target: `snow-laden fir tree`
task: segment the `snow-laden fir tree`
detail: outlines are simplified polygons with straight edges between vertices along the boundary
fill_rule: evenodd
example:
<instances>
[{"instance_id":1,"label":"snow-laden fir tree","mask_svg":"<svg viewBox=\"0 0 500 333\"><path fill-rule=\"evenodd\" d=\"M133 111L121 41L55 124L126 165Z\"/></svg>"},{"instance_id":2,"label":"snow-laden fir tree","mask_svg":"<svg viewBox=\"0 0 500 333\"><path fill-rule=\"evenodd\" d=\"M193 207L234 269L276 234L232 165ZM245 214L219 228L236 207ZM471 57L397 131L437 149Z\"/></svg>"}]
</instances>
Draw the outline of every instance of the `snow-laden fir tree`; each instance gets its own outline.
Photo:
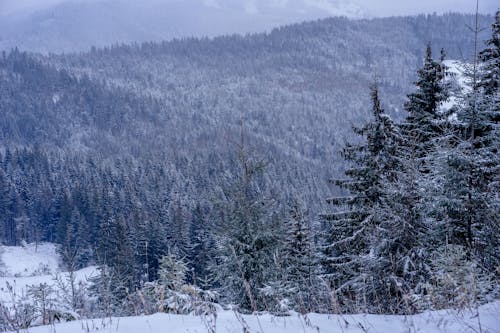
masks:
<instances>
[{"instance_id":1,"label":"snow-laden fir tree","mask_svg":"<svg viewBox=\"0 0 500 333\"><path fill-rule=\"evenodd\" d=\"M444 56L444 51L441 51L441 60L437 61L433 59L431 47L429 43L426 50L426 54L423 67L417 71L417 79L415 83L416 91L408 95L408 100L405 104L405 109L408 113L405 119L401 125L406 140L405 144L411 151L411 156L415 161L420 171L428 171L426 165L425 159L432 148L432 140L443 133L443 115L440 111L441 104L449 98L449 83L444 79L447 75L447 67L443 64Z\"/></svg>"},{"instance_id":2,"label":"snow-laden fir tree","mask_svg":"<svg viewBox=\"0 0 500 333\"><path fill-rule=\"evenodd\" d=\"M426 217L428 213L434 209L428 205L433 205L433 199L429 190L434 186L430 185L434 180L435 172L434 167L437 148L445 142L444 136L449 128L448 114L442 111L442 105L450 96L451 82L446 79L449 75L447 66L443 64L445 53L442 49L440 62L433 59L430 43L427 47L423 67L417 71L417 79L415 83L415 91L408 95L408 99L404 106L407 116L398 126L401 134L401 140L397 150L397 155L402 166L396 170L400 197L394 204L399 206L400 216L410 228L414 228L417 233L426 233L425 229L429 228L430 221ZM408 266L424 268L424 251L420 251L420 255L415 254L414 260L408 262Z\"/></svg>"},{"instance_id":3,"label":"snow-laden fir tree","mask_svg":"<svg viewBox=\"0 0 500 333\"><path fill-rule=\"evenodd\" d=\"M33 300L33 305L37 313L38 318L39 316L38 324L45 325L54 323L51 313L55 312L58 305L53 286L46 283L41 283L37 285L32 285L27 288L27 293L29 297Z\"/></svg>"},{"instance_id":4,"label":"snow-laden fir tree","mask_svg":"<svg viewBox=\"0 0 500 333\"><path fill-rule=\"evenodd\" d=\"M120 217L119 219L109 218L102 221L100 227L100 236L97 251L97 255L99 262L99 275L92 279L92 283L91 293L97 298L98 306L102 315L107 316L118 313L122 315L129 314L123 305L128 295L134 291L136 287L134 276L135 264L132 247L129 241L129 234L124 219Z\"/></svg>"},{"instance_id":5,"label":"snow-laden fir tree","mask_svg":"<svg viewBox=\"0 0 500 333\"><path fill-rule=\"evenodd\" d=\"M500 231L499 206L500 177L499 158L500 82L500 15L497 13L492 36L486 43L486 48L479 53L479 62L476 64L476 55L472 64L466 67L465 73L467 86L463 90L457 109L453 132L455 139L448 152L443 152L447 157L442 166L444 175L444 180L442 190L444 199L445 219L447 230L448 242L465 248L469 259L474 259L484 268L491 272L498 268L500 246L498 236Z\"/></svg>"},{"instance_id":6,"label":"snow-laden fir tree","mask_svg":"<svg viewBox=\"0 0 500 333\"><path fill-rule=\"evenodd\" d=\"M487 46L470 64L463 65L465 85L458 94L457 103L442 121L442 134L431 139L427 154L428 172L419 174L419 184L427 192L423 197L423 211L429 221L428 242L433 245L430 249L432 276L426 289L428 304L434 308L447 308L451 306L470 306L486 300L496 284L495 270L499 268L499 254L500 248L498 236L500 230L498 193L499 189L498 147L499 93L498 89L500 48L498 15L497 15L492 38L486 42Z\"/></svg>"},{"instance_id":7,"label":"snow-laden fir tree","mask_svg":"<svg viewBox=\"0 0 500 333\"><path fill-rule=\"evenodd\" d=\"M335 212L322 216L330 224L325 251L325 260L326 274L342 305L350 311L386 312L393 309L393 303L402 296L400 276L396 276L395 268L390 265L394 260L399 262L397 244L404 239L395 239L396 225L391 223L395 219L392 205L393 195L393 185L397 180L395 171L400 168L399 161L396 155L399 140L396 126L380 105L378 86L372 87L372 120L361 128L354 128L355 133L362 137L360 144L347 144L342 154L349 167L345 172L347 179L332 180L335 184L348 192L348 196L331 198L326 201L336 207Z\"/></svg>"},{"instance_id":8,"label":"snow-laden fir tree","mask_svg":"<svg viewBox=\"0 0 500 333\"><path fill-rule=\"evenodd\" d=\"M283 284L286 298L291 302L290 306L302 313L325 310L321 307L324 305L324 290L322 282L319 277L321 273L319 269L320 265L319 257L314 240L314 231L310 221L308 219L302 203L298 199L294 199L291 206L288 219L284 222L284 230L286 234L286 239L284 240L283 263L284 274L283 275Z\"/></svg>"},{"instance_id":9,"label":"snow-laden fir tree","mask_svg":"<svg viewBox=\"0 0 500 333\"><path fill-rule=\"evenodd\" d=\"M498 270L500 266L500 240L498 236L500 232L500 200L499 196L500 190L500 129L499 125L500 119L500 11L496 11L495 20L492 26L492 36L486 43L486 48L479 55L481 70L478 83L481 94L478 119L481 125L476 128L479 132L474 135L474 146L479 166L479 188L483 192L482 199L485 210L481 216L475 216L480 224L477 232L476 251L485 267L490 271Z\"/></svg>"},{"instance_id":10,"label":"snow-laden fir tree","mask_svg":"<svg viewBox=\"0 0 500 333\"><path fill-rule=\"evenodd\" d=\"M426 283L431 276L430 257L436 241L440 241L441 236L432 234L433 220L429 218L435 204L432 190L435 179L435 172L434 168L437 148L442 143L449 127L449 114L443 112L442 105L449 99L451 86L450 77L447 66L443 63L445 55L442 49L439 62L433 59L430 45L428 45L423 67L417 71L417 79L415 83L416 91L408 95L408 100L405 104L405 109L408 114L402 123L398 125L401 133L396 155L399 161L399 167L394 171L397 175L394 196L391 200L394 212L397 217L392 223L396 226L390 229L393 233L393 239L399 240L393 244L397 248L390 251L399 253L391 258L395 266L396 276L401 278L397 285L400 291L401 302L399 306L406 311L415 311L424 306L423 297L426 293Z\"/></svg>"},{"instance_id":11,"label":"snow-laden fir tree","mask_svg":"<svg viewBox=\"0 0 500 333\"><path fill-rule=\"evenodd\" d=\"M215 217L216 252L215 261L211 268L215 282L222 296L226 301L235 305L242 311L255 311L269 308L264 301L264 289L273 279L275 272L273 257L277 246L281 244L279 240L280 233L274 230L271 222L273 202L263 196L258 183L258 179L266 164L252 157L243 143L243 138L241 142L237 144L241 171L241 179L228 189L220 208Z\"/></svg>"}]
</instances>

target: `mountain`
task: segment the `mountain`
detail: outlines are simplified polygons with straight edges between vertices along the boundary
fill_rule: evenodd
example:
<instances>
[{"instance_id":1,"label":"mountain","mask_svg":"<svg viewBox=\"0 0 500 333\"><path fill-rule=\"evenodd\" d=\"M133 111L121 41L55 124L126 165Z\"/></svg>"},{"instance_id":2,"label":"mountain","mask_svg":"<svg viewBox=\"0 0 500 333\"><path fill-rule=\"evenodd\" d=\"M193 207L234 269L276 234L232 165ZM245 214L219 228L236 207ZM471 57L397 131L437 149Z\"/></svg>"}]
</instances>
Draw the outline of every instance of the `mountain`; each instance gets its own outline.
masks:
<instances>
[{"instance_id":1,"label":"mountain","mask_svg":"<svg viewBox=\"0 0 500 333\"><path fill-rule=\"evenodd\" d=\"M310 0L288 1L279 0L267 1L198 0L152 0L144 1L122 0L56 0L48 2L44 7L35 3L19 8L7 2L2 14L0 9L0 49L9 49L17 46L22 49L43 52L65 52L87 50L92 46L100 47L117 43L123 43L168 40L174 38L197 36L213 36L227 34L261 32L285 24L335 15L342 16L358 17L362 15L361 8L346 1L320 1Z\"/></svg>"},{"instance_id":2,"label":"mountain","mask_svg":"<svg viewBox=\"0 0 500 333\"><path fill-rule=\"evenodd\" d=\"M449 196L448 185L463 187L475 172L460 162L450 164L449 154L465 156L471 151L469 137L450 149L464 128L449 136L440 125L441 115L399 127L405 136L391 131L392 123L378 107L379 103L399 123L415 105L423 105L418 112L428 112L427 105L443 106L448 89L443 89L441 58L466 61L474 48L474 36L468 28L474 15L450 14L368 19L337 17L280 27L266 33L195 38L94 47L87 52L59 54L30 53L17 49L0 52L0 242L7 245L55 243L70 271L98 263L101 267L87 302L69 298L74 314L78 306L84 318L157 312L167 299L183 299L187 307L174 302L164 308L175 313L197 313L198 288L185 287L185 283L221 291L221 304L238 304L243 309L281 311L285 298L302 287L304 281L318 278L318 290L310 293L311 312L336 311L339 302L331 293L335 280L324 289L320 274L329 279L344 273L328 263L343 257L362 269L346 264L346 280L376 268L368 281L382 281L369 307L358 308L359 300L366 295L364 287L353 286L360 298L344 299L347 310L406 314L433 307L418 285L437 282L448 262L436 263L434 254L448 257L448 219L441 220L441 207L468 197L460 207L479 207L473 215L484 214L485 227L472 238L462 232L476 223L452 210L448 215L459 216L456 233L458 260L466 259L466 245L475 241L493 254L484 256L492 273L498 266L494 253L496 225L490 203L489 184L477 181L489 198L476 204L458 188ZM487 137L481 140L481 153L466 162L488 171L477 177L489 180L496 145L483 147L494 131L493 121L481 123ZM344 176L352 177L356 197L338 198L344 194L327 180ZM413 128L436 135L426 142L433 159L415 156L427 147L417 146ZM29 323L34 319L11 320L6 309L0 315L0 330L20 330L10 323ZM330 221L323 203L331 196L340 205L331 210L341 223ZM439 308L457 299L445 284L438 287L446 298L435 303ZM481 285L481 299L487 300L496 283L486 277ZM355 151L360 130L351 129L373 119L363 130L368 142ZM405 269L417 252L415 267L430 267L415 275ZM308 273L291 284L292 266ZM457 292L477 301L476 287ZM484 93L484 114L496 105ZM377 97L370 104L370 85L377 81ZM493 17L480 15L478 25L489 26ZM207 294L202 303L210 307L213 297ZM496 69L494 56L484 68ZM35 292L45 298L47 284ZM406 305L407 294L419 302ZM300 294L293 309L303 306ZM32 316L21 307L20 316ZM335 244L351 246L347 252ZM258 307L254 306L253 295L258 295ZM444 75L445 81L461 78ZM478 109L470 108L471 120ZM460 107L456 117L465 118ZM173 272L180 278L164 277ZM437 172L427 175L437 165ZM399 282L407 284L400 291Z\"/></svg>"},{"instance_id":3,"label":"mountain","mask_svg":"<svg viewBox=\"0 0 500 333\"><path fill-rule=\"evenodd\" d=\"M160 43L148 43L94 49L87 53L43 56L26 54L18 51L2 55L0 67L2 117L0 121L0 136L3 147L36 149L56 154L40 165L54 159L56 169L68 163L86 175L87 157L93 159L92 163L105 169L124 158L133 174L137 165L161 165L166 168L165 190L183 194L183 200L189 206L225 182L226 173L239 174L234 158L234 142L243 128L248 144L256 148L256 153L271 162L267 169L269 175L263 185L272 196L300 193L310 207L312 216L318 213L329 191L326 179L340 171L343 166L338 154L345 140L352 137L351 126L362 123L369 114L369 85L378 77L385 106L394 117L401 117L401 107L423 58L425 46L430 40L437 56L442 47L451 59L461 59L462 55L471 54L473 38L466 25L474 18L469 15L450 14L397 18L358 20L334 18L282 27L266 34L197 39L193 38ZM480 16L481 24L487 26L492 17ZM61 187L73 187L60 175ZM126 179L141 175L131 174Z\"/></svg>"}]
</instances>

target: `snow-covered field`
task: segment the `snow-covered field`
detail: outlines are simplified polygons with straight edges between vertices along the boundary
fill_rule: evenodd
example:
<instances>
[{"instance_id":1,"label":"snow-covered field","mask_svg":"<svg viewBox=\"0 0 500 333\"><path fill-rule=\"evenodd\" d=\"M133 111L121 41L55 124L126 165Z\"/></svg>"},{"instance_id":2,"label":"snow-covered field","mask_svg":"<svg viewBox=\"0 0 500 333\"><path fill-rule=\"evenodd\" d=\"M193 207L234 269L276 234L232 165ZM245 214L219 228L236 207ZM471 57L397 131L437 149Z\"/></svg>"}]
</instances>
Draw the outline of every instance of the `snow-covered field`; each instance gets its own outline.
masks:
<instances>
[{"instance_id":1,"label":"snow-covered field","mask_svg":"<svg viewBox=\"0 0 500 333\"><path fill-rule=\"evenodd\" d=\"M18 297L27 293L27 287L44 283L54 287L57 291L58 285L56 278L66 281L68 273L62 271L59 267L59 258L54 244L43 243L39 244L29 244L14 247L4 246L0 246L0 302L9 304L12 301L13 293ZM85 282L91 277L97 274L96 267L89 267L75 272L75 282ZM12 286L11 290L6 286Z\"/></svg>"},{"instance_id":2,"label":"snow-covered field","mask_svg":"<svg viewBox=\"0 0 500 333\"><path fill-rule=\"evenodd\" d=\"M22 332L39 333L75 333L96 332L141 333L213 332L228 333L232 332L279 333L366 333L389 333L408 332L435 333L439 332L460 333L471 332L496 333L500 332L500 301L480 307L477 311L435 311L413 316L339 315L310 314L306 316L295 314L279 317L267 314L259 315L240 315L234 312L221 310L214 316L196 316L165 314L156 314L148 316L82 320L47 326L34 327ZM17 293L24 291L29 285L47 283L57 287L53 279L56 274L64 276L59 267L59 260L53 244L40 244L36 246L31 244L23 247L0 247L0 268L1 272L0 283L0 302L10 302L10 296L5 287L6 283L14 285ZM82 281L97 272L93 266L77 272L78 279Z\"/></svg>"},{"instance_id":3,"label":"snow-covered field","mask_svg":"<svg viewBox=\"0 0 500 333\"><path fill-rule=\"evenodd\" d=\"M206 317L164 314L157 314L149 316L86 320L33 328L28 331L32 333L55 333L103 332L132 333L220 332L291 333L355 333L390 333L403 332L410 333L417 332L428 333L447 332L451 333L480 332L500 333L500 302L484 306L479 309L480 317L473 312L442 311L436 312L430 312L414 316L347 315L346 316L311 314L306 316L294 315L283 317L267 315L254 316L250 315L238 315L230 311L222 311L218 313L215 322L213 317Z\"/></svg>"},{"instance_id":4,"label":"snow-covered field","mask_svg":"<svg viewBox=\"0 0 500 333\"><path fill-rule=\"evenodd\" d=\"M41 243L43 244L27 244L24 246L1 246L1 259L4 269L1 276L18 277L25 277L37 275L51 274L56 272L58 269L58 258L56 254L56 250L54 244Z\"/></svg>"}]
</instances>

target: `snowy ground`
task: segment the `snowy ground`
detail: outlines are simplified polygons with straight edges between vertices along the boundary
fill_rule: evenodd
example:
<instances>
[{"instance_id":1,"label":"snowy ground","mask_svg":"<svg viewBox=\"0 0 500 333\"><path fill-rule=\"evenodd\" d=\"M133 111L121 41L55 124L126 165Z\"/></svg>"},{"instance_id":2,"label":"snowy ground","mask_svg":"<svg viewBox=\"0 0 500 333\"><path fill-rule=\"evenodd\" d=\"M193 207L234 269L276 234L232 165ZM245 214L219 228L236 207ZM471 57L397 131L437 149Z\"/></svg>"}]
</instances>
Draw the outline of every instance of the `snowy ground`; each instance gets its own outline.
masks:
<instances>
[{"instance_id":1,"label":"snowy ground","mask_svg":"<svg viewBox=\"0 0 500 333\"><path fill-rule=\"evenodd\" d=\"M402 316L355 315L343 316L310 314L306 316L293 315L288 317L276 317L268 315L256 316L241 316L229 311L218 312L214 326L213 318L207 317L188 316L165 314L157 314L149 316L87 320L29 329L31 333L69 333L92 332L139 333L219 332L291 333L366 333L392 333L403 332L410 333L417 332L428 333L447 332L451 333L482 332L496 333L500 332L500 302L481 307L479 318L472 312L441 311L406 317Z\"/></svg>"},{"instance_id":2,"label":"snowy ground","mask_svg":"<svg viewBox=\"0 0 500 333\"><path fill-rule=\"evenodd\" d=\"M28 244L24 246L1 246L1 258L3 270L3 276L16 277L24 277L38 275L50 274L55 273L58 269L58 258L56 254L55 246L52 244L43 243L41 244Z\"/></svg>"},{"instance_id":3,"label":"snowy ground","mask_svg":"<svg viewBox=\"0 0 500 333\"><path fill-rule=\"evenodd\" d=\"M0 302L9 304L12 301L13 293L18 297L25 294L28 286L37 285L44 283L52 286L56 289L59 287L56 281L56 277L64 281L67 281L67 273L61 271L59 267L59 259L54 244L43 243L39 244L29 244L14 247L4 246L0 246ZM96 267L88 267L74 273L76 282L85 281L96 274ZM7 287L8 285L12 286L12 292Z\"/></svg>"},{"instance_id":4,"label":"snowy ground","mask_svg":"<svg viewBox=\"0 0 500 333\"><path fill-rule=\"evenodd\" d=\"M290 316L282 317L267 315L239 315L233 312L220 310L216 317L210 316L205 317L167 314L156 314L149 316L83 320L47 326L34 327L22 332L37 333L86 333L95 332L138 333L175 333L179 332L194 333L210 332L229 333L235 332L276 333L367 333L417 333L430 333L445 332L454 333L479 332L500 333L500 301L480 307L479 311L439 311L410 316L344 315L346 316L311 314L304 316L294 314ZM54 281L55 274L64 275L60 270L54 244L40 244L36 246L31 244L23 247L0 247L0 302L9 303L11 298L5 287L6 283L14 285L17 293L22 293L29 285L47 283L57 287ZM77 272L77 278L82 281L96 273L95 268L90 267Z\"/></svg>"}]
</instances>

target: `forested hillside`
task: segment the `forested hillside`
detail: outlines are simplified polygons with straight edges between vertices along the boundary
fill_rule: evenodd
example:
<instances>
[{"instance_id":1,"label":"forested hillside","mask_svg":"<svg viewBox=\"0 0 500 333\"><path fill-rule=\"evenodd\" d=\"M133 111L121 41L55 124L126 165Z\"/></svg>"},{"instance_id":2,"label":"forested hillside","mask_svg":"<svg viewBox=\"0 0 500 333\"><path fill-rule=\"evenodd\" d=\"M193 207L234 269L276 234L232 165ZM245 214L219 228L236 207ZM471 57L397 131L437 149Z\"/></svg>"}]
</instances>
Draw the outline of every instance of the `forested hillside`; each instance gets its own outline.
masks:
<instances>
[{"instance_id":1,"label":"forested hillside","mask_svg":"<svg viewBox=\"0 0 500 333\"><path fill-rule=\"evenodd\" d=\"M52 55L29 54L16 49L2 54L0 59L0 236L3 244L48 241L58 243L66 265L72 269L101 263L101 276L96 280L99 313L131 313L131 304L143 296L156 301L159 285L177 294L184 282L219 292L225 302L238 305L243 310L277 310L282 306L300 311L335 311L323 283L338 289L339 303L348 310L359 310L359 302L364 297L366 312L407 313L424 309L429 299L407 300L427 293L419 282L430 276L426 248L419 252L422 239L404 238L413 232L397 226L374 223L370 228L362 227L374 211L391 211L383 218L377 215L372 221L416 221L413 226L426 230L430 217L446 226L439 214L461 214L453 205L464 197L418 216L402 214L423 207L408 189L418 191L421 184L414 181L422 174L427 178L447 149L460 148L443 133L459 136L471 129L446 123L447 131L418 134L418 140L408 133L435 120L419 119L419 91L426 86L422 67L432 66L442 77L435 78L433 89L454 81L445 73L444 58L468 61L473 53L474 36L466 26L473 21L472 15L451 14L352 21L339 17L275 29L269 34L218 37L213 39L181 39L162 43L119 45L85 53ZM484 234L495 231L495 225L479 228L477 240L469 221L451 237L470 254L488 253L484 269L490 275L499 257L491 253L499 248ZM379 133L361 125L375 117L383 126L398 128L382 154L393 148L401 154L378 165L379 151L368 153ZM330 178L341 178L345 169L352 181L371 181L384 173L370 188L346 185L350 181L340 179L341 190L327 181ZM425 111L434 114L451 94L460 95L456 86L443 88L443 94ZM373 268L378 275L360 275L359 267L367 267L365 258L380 254L380 265ZM365 197L367 191L376 197L386 195L404 206L388 209L386 204ZM402 231L395 244L379 244L373 238L395 236L391 231ZM452 194L453 182L441 168L436 176ZM358 156L344 147L372 139ZM443 149L441 152L421 147L425 151L414 156L417 145L431 142ZM338 218L323 213L330 210L326 202L337 204ZM490 16L479 16L481 26L490 27L494 19ZM368 286L352 277L362 276L381 284ZM356 248L345 248L344 239L359 239ZM394 300L385 307L377 303L388 295ZM482 31L479 39L491 39L491 29ZM352 201L336 198L350 190ZM461 170L455 170L460 181L467 182ZM469 114L454 111L465 122ZM378 83L370 99L370 84ZM397 264L387 259L397 252ZM419 161L411 166L399 160ZM457 160L466 153L456 150ZM412 249L401 249L398 244L405 244ZM179 272L179 281L169 273Z\"/></svg>"}]
</instances>

